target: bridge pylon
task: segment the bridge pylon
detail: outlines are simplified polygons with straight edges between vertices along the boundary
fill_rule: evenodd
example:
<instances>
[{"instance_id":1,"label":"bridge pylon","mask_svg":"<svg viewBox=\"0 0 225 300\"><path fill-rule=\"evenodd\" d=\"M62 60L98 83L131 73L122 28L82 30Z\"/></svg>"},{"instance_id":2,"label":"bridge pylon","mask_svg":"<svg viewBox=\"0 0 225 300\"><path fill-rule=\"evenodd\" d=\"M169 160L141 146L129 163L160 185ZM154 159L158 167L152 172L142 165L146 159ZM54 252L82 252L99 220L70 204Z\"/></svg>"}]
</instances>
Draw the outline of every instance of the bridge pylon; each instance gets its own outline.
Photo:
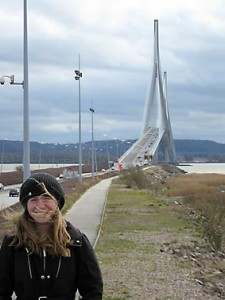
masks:
<instances>
[{"instance_id":1,"label":"bridge pylon","mask_svg":"<svg viewBox=\"0 0 225 300\"><path fill-rule=\"evenodd\" d=\"M156 164L159 162L176 163L176 155L173 137L168 106L167 87L167 76L166 72L162 75L160 62L159 47L158 20L154 20L154 52L153 59L152 78L147 93L145 104L143 126L140 137L136 143L117 161L124 166L126 169L132 166L148 164Z\"/></svg>"},{"instance_id":2,"label":"bridge pylon","mask_svg":"<svg viewBox=\"0 0 225 300\"><path fill-rule=\"evenodd\" d=\"M167 85L167 76L166 72L162 75L161 69L159 49L158 20L154 20L154 47L153 66L152 79L147 93L145 105L143 127L140 138L142 137L149 127L154 127L159 128L159 137L160 141L158 145L158 150L160 150L161 155L159 159L155 157L155 161L159 161L158 160L171 163L176 163L176 156L174 142L173 137L168 106ZM158 155L159 151L156 151L154 155Z\"/></svg>"}]
</instances>

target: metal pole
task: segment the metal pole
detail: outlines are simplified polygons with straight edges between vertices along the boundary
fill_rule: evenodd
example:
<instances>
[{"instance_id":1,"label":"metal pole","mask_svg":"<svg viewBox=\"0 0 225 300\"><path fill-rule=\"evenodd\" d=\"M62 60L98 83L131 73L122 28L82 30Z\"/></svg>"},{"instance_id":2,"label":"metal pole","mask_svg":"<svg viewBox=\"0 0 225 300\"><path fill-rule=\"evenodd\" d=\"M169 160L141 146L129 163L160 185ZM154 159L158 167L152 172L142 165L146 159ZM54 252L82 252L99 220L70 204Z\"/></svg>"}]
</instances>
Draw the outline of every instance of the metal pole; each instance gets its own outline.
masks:
<instances>
[{"instance_id":1,"label":"metal pole","mask_svg":"<svg viewBox=\"0 0 225 300\"><path fill-rule=\"evenodd\" d=\"M94 146L94 153L95 165L95 169L97 177L98 179L98 166L97 157L96 150L97 150Z\"/></svg>"},{"instance_id":2,"label":"metal pole","mask_svg":"<svg viewBox=\"0 0 225 300\"><path fill-rule=\"evenodd\" d=\"M42 148L41 150L41 145L40 143L39 156L39 168L40 170L41 160L41 155L42 153L41 152Z\"/></svg>"},{"instance_id":3,"label":"metal pole","mask_svg":"<svg viewBox=\"0 0 225 300\"><path fill-rule=\"evenodd\" d=\"M80 78L79 79L79 182L82 183L82 149L81 132L81 95L80 82ZM79 56L79 62L78 60L79 68L79 75L80 73L80 53ZM80 75L78 76L80 77Z\"/></svg>"},{"instance_id":4,"label":"metal pole","mask_svg":"<svg viewBox=\"0 0 225 300\"><path fill-rule=\"evenodd\" d=\"M52 150L53 148L52 157L52 168L54 168L54 165L55 161L54 163L55 159L55 146L53 146Z\"/></svg>"},{"instance_id":5,"label":"metal pole","mask_svg":"<svg viewBox=\"0 0 225 300\"><path fill-rule=\"evenodd\" d=\"M107 145L106 143L107 149L107 153L108 167L110 173L111 173L110 162L109 151L108 142L108 138L106 134L105 133L106 139L106 141Z\"/></svg>"},{"instance_id":6,"label":"metal pole","mask_svg":"<svg viewBox=\"0 0 225 300\"><path fill-rule=\"evenodd\" d=\"M5 138L3 141L2 149L1 162L1 173L2 175L4 160L4 156L5 142Z\"/></svg>"},{"instance_id":7,"label":"metal pole","mask_svg":"<svg viewBox=\"0 0 225 300\"><path fill-rule=\"evenodd\" d=\"M28 1L24 0L24 79L23 83L24 95L24 117L23 115L24 126L23 131L24 129L23 144L23 180L25 181L30 175L30 152L29 131L29 102L28 81L28 53L27 32L27 2Z\"/></svg>"},{"instance_id":8,"label":"metal pole","mask_svg":"<svg viewBox=\"0 0 225 300\"><path fill-rule=\"evenodd\" d=\"M82 73L80 71L80 55L79 53L78 59L79 69L77 70L75 70L75 80L78 80L79 82L79 181L81 184L82 180L82 153L81 130L81 95L80 80L81 76L82 78Z\"/></svg>"},{"instance_id":9,"label":"metal pole","mask_svg":"<svg viewBox=\"0 0 225 300\"><path fill-rule=\"evenodd\" d=\"M93 117L94 113L93 104L91 109L90 107L90 110L92 114L92 178L94 178L94 136L93 121Z\"/></svg>"}]
</instances>

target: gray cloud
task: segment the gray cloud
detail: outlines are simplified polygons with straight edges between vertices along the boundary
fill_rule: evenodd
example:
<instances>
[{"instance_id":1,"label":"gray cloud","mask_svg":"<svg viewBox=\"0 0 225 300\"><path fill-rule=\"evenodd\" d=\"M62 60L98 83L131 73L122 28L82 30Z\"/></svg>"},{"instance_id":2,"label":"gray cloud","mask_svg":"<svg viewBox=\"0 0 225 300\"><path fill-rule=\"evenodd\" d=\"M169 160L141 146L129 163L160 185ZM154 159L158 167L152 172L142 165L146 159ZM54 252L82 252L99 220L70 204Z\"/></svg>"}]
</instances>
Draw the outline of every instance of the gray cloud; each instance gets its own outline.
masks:
<instances>
[{"instance_id":1,"label":"gray cloud","mask_svg":"<svg viewBox=\"0 0 225 300\"><path fill-rule=\"evenodd\" d=\"M32 141L61 143L78 142L78 83L74 79L74 71L78 66L78 56L80 52L82 77L81 82L82 114L82 136L84 141L91 139L91 116L89 109L93 104L95 109L94 120L95 139L102 139L105 133L110 138L118 138L123 139L138 138L141 130L147 87L151 79L153 54L153 19L159 19L159 29L161 64L162 70L168 72L168 99L174 138L209 139L225 143L224 125L225 121L225 80L223 74L224 67L225 39L225 14L222 1L198 0L181 1L173 0L168 2L148 0L129 0L119 1L87 0L77 1L41 0L28 3L29 58L30 137ZM0 20L1 32L0 63L1 76L7 74L15 74L16 81L21 81L23 77L23 6L19 0L1 4ZM5 85L0 87L0 102L1 138L21 140L23 129L23 91L20 86Z\"/></svg>"}]
</instances>

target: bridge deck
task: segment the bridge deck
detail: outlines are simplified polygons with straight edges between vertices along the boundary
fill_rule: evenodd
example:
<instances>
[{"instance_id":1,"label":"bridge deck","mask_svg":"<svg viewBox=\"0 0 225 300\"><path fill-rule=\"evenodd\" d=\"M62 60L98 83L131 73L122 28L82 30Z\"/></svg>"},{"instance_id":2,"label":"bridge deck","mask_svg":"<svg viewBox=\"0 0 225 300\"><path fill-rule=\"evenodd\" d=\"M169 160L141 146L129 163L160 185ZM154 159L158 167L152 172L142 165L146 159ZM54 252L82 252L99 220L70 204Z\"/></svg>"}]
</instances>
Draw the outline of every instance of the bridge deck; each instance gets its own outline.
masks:
<instances>
[{"instance_id":1,"label":"bridge deck","mask_svg":"<svg viewBox=\"0 0 225 300\"><path fill-rule=\"evenodd\" d=\"M159 134L159 128L157 127L154 128L150 127L143 136L126 151L123 156L119 159L118 163L123 165L123 168L129 168L135 166L141 166L145 164L150 162L151 158L153 157L161 139L162 135Z\"/></svg>"}]
</instances>

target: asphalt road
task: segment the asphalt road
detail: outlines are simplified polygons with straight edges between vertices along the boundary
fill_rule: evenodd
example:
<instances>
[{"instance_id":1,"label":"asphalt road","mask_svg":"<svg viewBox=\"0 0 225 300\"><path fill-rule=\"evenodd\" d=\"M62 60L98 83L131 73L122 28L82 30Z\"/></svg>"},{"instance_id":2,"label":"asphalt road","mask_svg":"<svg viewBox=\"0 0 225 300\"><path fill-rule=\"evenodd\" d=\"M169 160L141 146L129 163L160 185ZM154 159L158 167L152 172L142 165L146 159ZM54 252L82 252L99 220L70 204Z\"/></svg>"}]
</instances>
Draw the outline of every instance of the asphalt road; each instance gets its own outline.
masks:
<instances>
[{"instance_id":1,"label":"asphalt road","mask_svg":"<svg viewBox=\"0 0 225 300\"><path fill-rule=\"evenodd\" d=\"M19 197L18 196L16 197L9 197L9 192L10 188L17 187L21 186L17 184L17 185L6 186L3 188L5 189L0 191L0 210L1 210L10 206L11 206L19 201Z\"/></svg>"}]
</instances>

